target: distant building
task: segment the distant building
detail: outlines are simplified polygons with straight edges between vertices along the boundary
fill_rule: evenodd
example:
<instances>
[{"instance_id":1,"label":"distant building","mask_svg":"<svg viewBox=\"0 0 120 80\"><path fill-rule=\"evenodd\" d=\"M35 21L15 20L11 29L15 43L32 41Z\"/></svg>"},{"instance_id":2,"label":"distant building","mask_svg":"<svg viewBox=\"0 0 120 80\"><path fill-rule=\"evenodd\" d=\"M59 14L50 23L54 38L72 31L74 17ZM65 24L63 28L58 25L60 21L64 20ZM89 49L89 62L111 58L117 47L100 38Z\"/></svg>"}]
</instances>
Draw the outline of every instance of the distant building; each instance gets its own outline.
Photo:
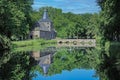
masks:
<instances>
[{"instance_id":1,"label":"distant building","mask_svg":"<svg viewBox=\"0 0 120 80\"><path fill-rule=\"evenodd\" d=\"M45 9L43 15L42 19L41 19L35 23L34 28L32 30L30 34L30 38L37 38L50 39L54 39L56 37L56 33L54 27L53 26L53 22L49 19L48 15L48 11L46 10Z\"/></svg>"}]
</instances>

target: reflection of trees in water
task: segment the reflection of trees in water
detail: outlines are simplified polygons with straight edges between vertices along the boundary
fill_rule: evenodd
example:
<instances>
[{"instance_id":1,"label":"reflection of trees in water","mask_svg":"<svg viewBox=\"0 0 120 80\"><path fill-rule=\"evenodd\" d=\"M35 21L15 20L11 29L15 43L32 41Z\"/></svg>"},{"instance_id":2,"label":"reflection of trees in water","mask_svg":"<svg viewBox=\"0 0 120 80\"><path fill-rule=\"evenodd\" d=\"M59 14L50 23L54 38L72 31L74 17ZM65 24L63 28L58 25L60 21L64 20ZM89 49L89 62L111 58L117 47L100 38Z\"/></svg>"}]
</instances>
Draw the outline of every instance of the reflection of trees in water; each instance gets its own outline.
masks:
<instances>
[{"instance_id":1,"label":"reflection of trees in water","mask_svg":"<svg viewBox=\"0 0 120 80\"><path fill-rule=\"evenodd\" d=\"M120 46L116 45L112 45L109 47L108 54L107 52L103 53L102 52L103 56L100 60L101 60L101 62L98 66L97 71L100 77L100 80L120 80L120 76L119 78L120 74Z\"/></svg>"},{"instance_id":2,"label":"reflection of trees in water","mask_svg":"<svg viewBox=\"0 0 120 80\"><path fill-rule=\"evenodd\" d=\"M3 56L0 58L1 60L0 64L1 63L2 63L0 67L0 79L5 80L20 80L25 79L26 80L30 80L31 76L30 78L31 75L29 74L31 69L32 64L29 63L33 61L30 60L32 60L29 55L28 52L18 52L14 53L10 52L7 51L7 52L2 53L6 55L4 56Z\"/></svg>"},{"instance_id":3,"label":"reflection of trees in water","mask_svg":"<svg viewBox=\"0 0 120 80\"><path fill-rule=\"evenodd\" d=\"M70 70L70 71L76 68L85 69L94 69L98 63L99 61L98 54L96 54L97 49L96 51L96 49L92 49L86 48L88 49L75 49L71 50L71 52L67 49L60 50L55 54L53 58L53 62L50 67L48 74L49 75L57 74L62 72L62 70Z\"/></svg>"},{"instance_id":4,"label":"reflection of trees in water","mask_svg":"<svg viewBox=\"0 0 120 80\"><path fill-rule=\"evenodd\" d=\"M8 51L0 51L1 52L0 55L0 66L1 68L2 64L4 64L8 62L11 57L11 53Z\"/></svg>"},{"instance_id":5,"label":"reflection of trees in water","mask_svg":"<svg viewBox=\"0 0 120 80\"><path fill-rule=\"evenodd\" d=\"M31 55L32 55L32 58L33 56L35 60L39 63L46 64L46 59L48 59L47 55L48 57L51 53L50 61L51 60L50 64L49 64L50 66L46 75L51 75L59 73L63 72L61 71L64 70L73 70L74 68L78 68L91 69L95 68L99 61L98 57L98 53L97 55L96 52L97 50L93 48L83 48L69 47L65 48L66 47L62 48L57 48L56 50L56 48L52 50L51 49L49 50L48 48L43 51L33 51ZM41 64L38 64L40 65L36 67L36 70L40 72L42 74L44 74L44 70L42 69Z\"/></svg>"},{"instance_id":6,"label":"reflection of trees in water","mask_svg":"<svg viewBox=\"0 0 120 80\"><path fill-rule=\"evenodd\" d=\"M99 54L100 55L101 51L94 48L86 48L82 49L78 48L70 48L57 50L57 51L54 55L54 50L53 52L51 50L52 49L47 49L47 51L42 51L40 52L42 57L44 57L39 60L42 60L45 56L47 60L48 58L46 55L48 55L52 53L53 55L50 58L50 59L52 58L52 62L50 62L50 65L47 76L48 75L52 75L57 74L62 72L62 70L68 70L70 71L74 69L74 68L85 69L95 69L97 70L97 74L100 76L100 80L119 80L120 72L120 46L110 46L108 51L107 52L103 51L102 54L104 53L104 55L100 58ZM38 71L43 74L43 72L42 68L39 67L41 66L35 66L37 62L37 61L34 60L39 58L37 57L40 55L35 55L36 58L34 58L31 56L29 56L29 52L18 52L14 53L8 51L2 52L4 54L0 54L0 80L12 80L10 79L16 80L20 80L24 79L27 80L31 80L33 75L29 73L36 71ZM45 62L46 64L46 61L42 61Z\"/></svg>"}]
</instances>

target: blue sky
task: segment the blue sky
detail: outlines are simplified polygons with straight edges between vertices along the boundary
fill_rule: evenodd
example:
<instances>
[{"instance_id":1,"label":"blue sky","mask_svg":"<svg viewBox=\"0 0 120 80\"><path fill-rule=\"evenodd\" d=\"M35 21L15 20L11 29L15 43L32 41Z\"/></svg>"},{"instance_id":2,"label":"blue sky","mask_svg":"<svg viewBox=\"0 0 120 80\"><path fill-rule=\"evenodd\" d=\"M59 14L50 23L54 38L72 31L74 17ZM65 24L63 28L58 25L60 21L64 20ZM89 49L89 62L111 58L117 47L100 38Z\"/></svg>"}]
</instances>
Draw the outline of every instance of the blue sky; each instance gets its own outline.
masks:
<instances>
[{"instance_id":1,"label":"blue sky","mask_svg":"<svg viewBox=\"0 0 120 80\"><path fill-rule=\"evenodd\" d=\"M34 0L34 4L32 6L34 10L37 10L41 7L49 6L62 9L64 13L65 12L70 12L78 14L81 13L95 13L100 11L100 9L96 2L96 0Z\"/></svg>"}]
</instances>

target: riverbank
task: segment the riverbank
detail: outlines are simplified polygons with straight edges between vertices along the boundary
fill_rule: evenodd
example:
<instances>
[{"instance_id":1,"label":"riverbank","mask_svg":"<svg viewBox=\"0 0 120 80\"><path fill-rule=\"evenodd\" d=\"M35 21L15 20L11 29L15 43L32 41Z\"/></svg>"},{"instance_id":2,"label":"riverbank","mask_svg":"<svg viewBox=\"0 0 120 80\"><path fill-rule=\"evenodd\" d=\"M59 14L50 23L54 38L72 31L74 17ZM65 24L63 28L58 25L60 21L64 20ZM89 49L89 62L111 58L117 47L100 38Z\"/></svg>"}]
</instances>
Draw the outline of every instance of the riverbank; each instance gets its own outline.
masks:
<instances>
[{"instance_id":1,"label":"riverbank","mask_svg":"<svg viewBox=\"0 0 120 80\"><path fill-rule=\"evenodd\" d=\"M34 39L32 40L17 41L12 41L12 48L16 48L25 47L34 46L47 45L54 44L58 41L54 40L50 40L38 39Z\"/></svg>"}]
</instances>

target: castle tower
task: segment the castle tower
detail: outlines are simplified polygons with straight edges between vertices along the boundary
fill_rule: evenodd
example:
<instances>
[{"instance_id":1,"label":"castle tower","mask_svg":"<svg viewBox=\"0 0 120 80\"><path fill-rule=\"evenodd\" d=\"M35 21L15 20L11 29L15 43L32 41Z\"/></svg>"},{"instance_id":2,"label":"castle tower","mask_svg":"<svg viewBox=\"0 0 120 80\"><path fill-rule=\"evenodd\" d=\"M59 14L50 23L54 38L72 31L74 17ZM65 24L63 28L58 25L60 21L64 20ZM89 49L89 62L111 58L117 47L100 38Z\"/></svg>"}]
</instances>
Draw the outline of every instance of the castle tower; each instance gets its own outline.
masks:
<instances>
[{"instance_id":1,"label":"castle tower","mask_svg":"<svg viewBox=\"0 0 120 80\"><path fill-rule=\"evenodd\" d=\"M45 8L43 15L41 20L40 18L40 22L39 20L41 30L47 31L51 31L51 30L53 26L52 21L49 19L48 12Z\"/></svg>"},{"instance_id":2,"label":"castle tower","mask_svg":"<svg viewBox=\"0 0 120 80\"><path fill-rule=\"evenodd\" d=\"M39 38L48 39L54 39L56 37L56 33L54 27L53 29L53 24L52 20L50 20L48 15L48 11L45 9L43 13L43 15L41 19L36 23L36 28L34 29L32 35L33 33L33 39L35 37Z\"/></svg>"},{"instance_id":3,"label":"castle tower","mask_svg":"<svg viewBox=\"0 0 120 80\"><path fill-rule=\"evenodd\" d=\"M49 19L48 15L48 11L45 9L43 14L43 18L41 19L45 19L43 20L48 19Z\"/></svg>"}]
</instances>

